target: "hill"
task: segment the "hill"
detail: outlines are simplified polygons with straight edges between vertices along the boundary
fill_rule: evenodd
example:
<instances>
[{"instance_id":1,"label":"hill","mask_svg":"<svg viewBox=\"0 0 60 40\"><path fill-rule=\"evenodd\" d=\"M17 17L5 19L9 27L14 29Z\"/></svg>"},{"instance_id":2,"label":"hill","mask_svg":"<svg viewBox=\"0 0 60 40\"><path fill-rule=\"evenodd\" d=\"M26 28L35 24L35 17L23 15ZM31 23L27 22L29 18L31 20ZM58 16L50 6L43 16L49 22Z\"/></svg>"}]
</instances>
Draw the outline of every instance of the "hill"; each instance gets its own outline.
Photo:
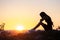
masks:
<instances>
[{"instance_id":1,"label":"hill","mask_svg":"<svg viewBox=\"0 0 60 40\"><path fill-rule=\"evenodd\" d=\"M36 30L38 31L32 30L28 30L28 32L24 33L20 33L14 36L9 33L11 32L4 31L1 33L0 34L0 40L60 40L60 31L55 30L51 31L46 31ZM15 31L14 30L14 32L15 32ZM13 33L13 32L12 31L12 33Z\"/></svg>"}]
</instances>

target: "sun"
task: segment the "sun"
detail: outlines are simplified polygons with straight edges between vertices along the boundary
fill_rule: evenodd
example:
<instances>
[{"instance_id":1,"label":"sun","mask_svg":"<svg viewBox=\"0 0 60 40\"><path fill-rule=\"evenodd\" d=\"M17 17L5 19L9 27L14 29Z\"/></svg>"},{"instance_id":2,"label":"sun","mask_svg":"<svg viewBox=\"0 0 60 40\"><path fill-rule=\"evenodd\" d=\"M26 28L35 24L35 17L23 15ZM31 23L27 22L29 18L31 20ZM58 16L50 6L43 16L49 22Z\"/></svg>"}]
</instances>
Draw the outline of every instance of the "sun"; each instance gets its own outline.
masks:
<instances>
[{"instance_id":1,"label":"sun","mask_svg":"<svg viewBox=\"0 0 60 40\"><path fill-rule=\"evenodd\" d=\"M22 25L18 26L17 25L16 30L24 30L24 26L20 26Z\"/></svg>"}]
</instances>

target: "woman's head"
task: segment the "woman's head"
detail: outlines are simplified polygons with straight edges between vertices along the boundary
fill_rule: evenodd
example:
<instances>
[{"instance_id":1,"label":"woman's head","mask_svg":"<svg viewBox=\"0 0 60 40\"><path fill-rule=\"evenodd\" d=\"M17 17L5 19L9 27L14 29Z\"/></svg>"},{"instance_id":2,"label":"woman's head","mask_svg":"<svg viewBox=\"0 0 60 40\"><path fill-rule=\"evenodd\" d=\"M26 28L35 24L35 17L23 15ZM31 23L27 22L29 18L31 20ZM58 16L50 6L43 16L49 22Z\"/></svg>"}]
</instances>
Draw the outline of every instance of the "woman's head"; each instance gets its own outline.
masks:
<instances>
[{"instance_id":1,"label":"woman's head","mask_svg":"<svg viewBox=\"0 0 60 40\"><path fill-rule=\"evenodd\" d=\"M40 15L42 17L46 16L47 14L45 12L41 12Z\"/></svg>"}]
</instances>

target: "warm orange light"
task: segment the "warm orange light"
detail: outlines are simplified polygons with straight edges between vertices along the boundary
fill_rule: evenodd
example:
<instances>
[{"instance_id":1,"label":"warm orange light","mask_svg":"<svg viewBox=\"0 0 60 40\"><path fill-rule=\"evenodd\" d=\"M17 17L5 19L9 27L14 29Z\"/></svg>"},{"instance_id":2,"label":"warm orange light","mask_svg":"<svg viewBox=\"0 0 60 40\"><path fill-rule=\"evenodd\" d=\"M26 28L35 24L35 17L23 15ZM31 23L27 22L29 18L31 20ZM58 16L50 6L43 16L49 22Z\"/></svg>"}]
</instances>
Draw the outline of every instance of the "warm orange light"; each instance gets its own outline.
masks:
<instances>
[{"instance_id":1,"label":"warm orange light","mask_svg":"<svg viewBox=\"0 0 60 40\"><path fill-rule=\"evenodd\" d=\"M16 30L24 30L24 26L17 26Z\"/></svg>"}]
</instances>

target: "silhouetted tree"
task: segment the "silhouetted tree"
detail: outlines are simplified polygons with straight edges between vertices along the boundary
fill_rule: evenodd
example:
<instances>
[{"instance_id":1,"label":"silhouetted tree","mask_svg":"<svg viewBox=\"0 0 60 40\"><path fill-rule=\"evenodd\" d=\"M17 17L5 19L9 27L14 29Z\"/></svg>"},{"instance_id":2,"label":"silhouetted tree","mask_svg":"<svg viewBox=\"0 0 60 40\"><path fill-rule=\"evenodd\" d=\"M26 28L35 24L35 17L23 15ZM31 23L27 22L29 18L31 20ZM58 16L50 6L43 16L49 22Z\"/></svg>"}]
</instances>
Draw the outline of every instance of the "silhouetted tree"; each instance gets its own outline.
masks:
<instances>
[{"instance_id":1,"label":"silhouetted tree","mask_svg":"<svg viewBox=\"0 0 60 40\"><path fill-rule=\"evenodd\" d=\"M4 30L5 23L2 23L0 26L0 30Z\"/></svg>"}]
</instances>

